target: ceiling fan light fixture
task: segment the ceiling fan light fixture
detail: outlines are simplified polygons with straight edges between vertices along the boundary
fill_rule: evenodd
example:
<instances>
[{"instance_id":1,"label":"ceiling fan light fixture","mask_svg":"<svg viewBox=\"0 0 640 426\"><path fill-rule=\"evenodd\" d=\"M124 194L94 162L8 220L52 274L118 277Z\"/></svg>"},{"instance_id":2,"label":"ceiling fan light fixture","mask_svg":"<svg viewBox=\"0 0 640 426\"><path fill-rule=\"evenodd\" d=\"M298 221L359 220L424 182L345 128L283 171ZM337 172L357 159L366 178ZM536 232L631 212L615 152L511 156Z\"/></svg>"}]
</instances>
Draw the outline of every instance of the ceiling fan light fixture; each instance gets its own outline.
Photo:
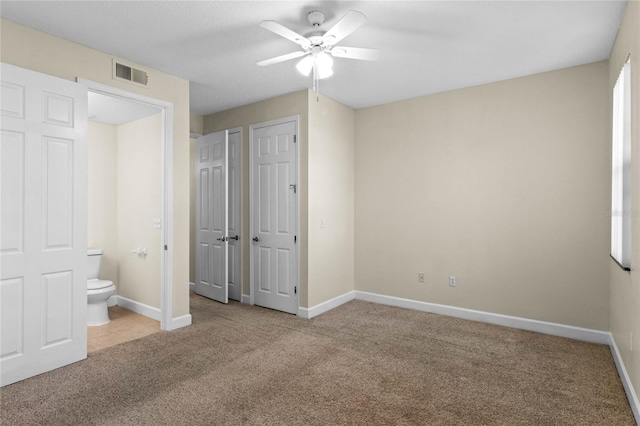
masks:
<instances>
[{"instance_id":1,"label":"ceiling fan light fixture","mask_svg":"<svg viewBox=\"0 0 640 426\"><path fill-rule=\"evenodd\" d=\"M327 78L333 75L333 71L332 68L333 64L333 60L331 56L324 52L320 52L322 53L317 54L316 58L317 74L318 72L317 78L322 79Z\"/></svg>"},{"instance_id":2,"label":"ceiling fan light fixture","mask_svg":"<svg viewBox=\"0 0 640 426\"><path fill-rule=\"evenodd\" d=\"M331 56L324 52L322 52L317 55L317 60L319 68L330 69L332 68L334 62Z\"/></svg>"},{"instance_id":3,"label":"ceiling fan light fixture","mask_svg":"<svg viewBox=\"0 0 640 426\"><path fill-rule=\"evenodd\" d=\"M297 63L296 67L299 72L305 76L309 76L313 68L314 63L314 59L312 56L308 55Z\"/></svg>"},{"instance_id":4,"label":"ceiling fan light fixture","mask_svg":"<svg viewBox=\"0 0 640 426\"><path fill-rule=\"evenodd\" d=\"M324 79L332 76L334 73L332 69L333 68L320 68L319 66L318 75L318 79Z\"/></svg>"}]
</instances>

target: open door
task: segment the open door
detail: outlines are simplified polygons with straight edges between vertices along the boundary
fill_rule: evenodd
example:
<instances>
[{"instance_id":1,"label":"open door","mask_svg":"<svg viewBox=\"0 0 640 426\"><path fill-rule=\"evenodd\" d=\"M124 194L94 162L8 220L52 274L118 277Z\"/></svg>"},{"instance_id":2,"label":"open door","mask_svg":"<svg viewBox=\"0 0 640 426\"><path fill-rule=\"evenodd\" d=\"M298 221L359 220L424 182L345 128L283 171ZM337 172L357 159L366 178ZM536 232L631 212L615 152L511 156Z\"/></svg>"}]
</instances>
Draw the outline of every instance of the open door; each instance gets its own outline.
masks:
<instances>
[{"instance_id":1,"label":"open door","mask_svg":"<svg viewBox=\"0 0 640 426\"><path fill-rule=\"evenodd\" d=\"M242 294L242 285L241 266L242 252L241 248L242 244L241 235L242 210L241 197L241 143L242 139L241 134L241 128L229 130L227 155L228 159L228 197L228 205L227 209L228 215L228 235L227 239L228 245L228 298L241 302Z\"/></svg>"},{"instance_id":2,"label":"open door","mask_svg":"<svg viewBox=\"0 0 640 426\"><path fill-rule=\"evenodd\" d=\"M0 261L2 266L0 280L0 385L6 385L86 358L87 350L86 312L87 308L87 144L86 139L87 117L87 86L2 63L1 67L2 93L0 160L1 205L0 222Z\"/></svg>"},{"instance_id":3,"label":"open door","mask_svg":"<svg viewBox=\"0 0 640 426\"><path fill-rule=\"evenodd\" d=\"M196 148L196 197L197 221L196 240L196 293L223 303L228 303L228 192L228 148L229 134L227 130L198 137Z\"/></svg>"}]
</instances>

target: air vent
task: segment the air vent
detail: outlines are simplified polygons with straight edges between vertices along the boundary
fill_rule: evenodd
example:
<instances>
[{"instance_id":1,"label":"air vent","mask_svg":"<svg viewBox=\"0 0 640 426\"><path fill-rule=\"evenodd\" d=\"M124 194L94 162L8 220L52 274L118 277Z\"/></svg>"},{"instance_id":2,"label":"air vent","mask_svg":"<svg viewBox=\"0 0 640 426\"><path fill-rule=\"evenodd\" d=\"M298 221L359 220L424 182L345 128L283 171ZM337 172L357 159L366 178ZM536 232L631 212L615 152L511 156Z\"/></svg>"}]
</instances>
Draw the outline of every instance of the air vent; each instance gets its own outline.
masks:
<instances>
[{"instance_id":1,"label":"air vent","mask_svg":"<svg viewBox=\"0 0 640 426\"><path fill-rule=\"evenodd\" d=\"M147 72L118 62L114 60L113 79L123 80L135 84L144 86L148 86L148 76Z\"/></svg>"}]
</instances>

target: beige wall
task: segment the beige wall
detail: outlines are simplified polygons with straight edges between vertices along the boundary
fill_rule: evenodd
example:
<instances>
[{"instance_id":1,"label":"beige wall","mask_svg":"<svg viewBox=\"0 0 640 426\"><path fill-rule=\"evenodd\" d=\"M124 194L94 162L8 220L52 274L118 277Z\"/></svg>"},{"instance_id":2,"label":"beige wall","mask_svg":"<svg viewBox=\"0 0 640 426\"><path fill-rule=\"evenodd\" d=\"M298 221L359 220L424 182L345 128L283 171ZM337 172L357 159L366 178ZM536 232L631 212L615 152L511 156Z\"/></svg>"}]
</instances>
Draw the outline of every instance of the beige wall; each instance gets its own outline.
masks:
<instances>
[{"instance_id":1,"label":"beige wall","mask_svg":"<svg viewBox=\"0 0 640 426\"><path fill-rule=\"evenodd\" d=\"M308 151L309 160L308 173L308 221L309 227L308 242L308 306L310 307L354 290L354 149L355 143L354 122L354 110L321 95L318 102L316 97L313 93L308 99L309 122Z\"/></svg>"},{"instance_id":2,"label":"beige wall","mask_svg":"<svg viewBox=\"0 0 640 426\"><path fill-rule=\"evenodd\" d=\"M204 134L204 117L193 113L190 113L190 133L200 135Z\"/></svg>"},{"instance_id":3,"label":"beige wall","mask_svg":"<svg viewBox=\"0 0 640 426\"><path fill-rule=\"evenodd\" d=\"M299 171L300 179L298 183L300 227L299 243L300 255L300 307L307 307L308 291L307 292L308 262L307 207L308 203L307 178L308 114L307 107L308 91L305 90L210 115L204 118L204 134L241 127L242 131L242 204L243 208L242 229L242 272L243 294L249 294L249 252L250 248L249 223L250 218L249 211L249 129L250 125L296 115L299 115L299 135L298 139Z\"/></svg>"},{"instance_id":4,"label":"beige wall","mask_svg":"<svg viewBox=\"0 0 640 426\"><path fill-rule=\"evenodd\" d=\"M190 239L189 273L189 279L190 283L195 283L195 257L197 252L195 247L196 235L196 179L197 175L195 167L196 143L197 140L192 138L190 141L190 162L192 170L190 174L190 233L189 231Z\"/></svg>"},{"instance_id":5,"label":"beige wall","mask_svg":"<svg viewBox=\"0 0 640 426\"><path fill-rule=\"evenodd\" d=\"M162 135L162 114L157 114L117 126L117 233L118 255L118 295L160 309L161 255L161 230L153 227L153 218L161 218L161 195L162 169L161 165ZM131 252L137 248L144 248L148 251L148 256L139 256Z\"/></svg>"},{"instance_id":6,"label":"beige wall","mask_svg":"<svg viewBox=\"0 0 640 426\"><path fill-rule=\"evenodd\" d=\"M355 242L356 290L601 330L609 328L609 223L605 213L609 203L607 62L601 62L364 109L356 112L356 185ZM457 287L448 287L448 276L457 276ZM425 273L427 283L418 283L418 272Z\"/></svg>"},{"instance_id":7,"label":"beige wall","mask_svg":"<svg viewBox=\"0 0 640 426\"><path fill-rule=\"evenodd\" d=\"M149 86L145 88L113 80L112 75L112 55L88 48L2 19L0 26L0 44L1 60L7 63L73 81L79 77L173 103L174 109L173 160L173 263L172 290L173 318L189 313L188 275L189 255L189 141L189 86L188 81L141 66L149 73Z\"/></svg>"},{"instance_id":8,"label":"beige wall","mask_svg":"<svg viewBox=\"0 0 640 426\"><path fill-rule=\"evenodd\" d=\"M640 263L640 219L637 214L640 210L640 168L640 106L640 3L636 1L629 1L609 61L609 80L607 96L610 106L613 87L624 62L630 53L631 57L632 127L632 196L632 231L632 245L631 272L624 272L611 259L610 263L611 331L637 395L640 390L640 275L637 270Z\"/></svg>"},{"instance_id":9,"label":"beige wall","mask_svg":"<svg viewBox=\"0 0 640 426\"><path fill-rule=\"evenodd\" d=\"M93 122L88 122L88 131L88 244L88 248L100 248L104 250L99 278L112 281L118 286L117 218L117 127L112 125Z\"/></svg>"},{"instance_id":10,"label":"beige wall","mask_svg":"<svg viewBox=\"0 0 640 426\"><path fill-rule=\"evenodd\" d=\"M117 294L153 307L160 308L160 230L153 228L153 218L160 217L161 173L161 114L148 117L117 126L92 122L88 126L88 247L104 249L100 278L115 281L117 288ZM148 257L139 257L131 252L136 247L147 248Z\"/></svg>"}]
</instances>

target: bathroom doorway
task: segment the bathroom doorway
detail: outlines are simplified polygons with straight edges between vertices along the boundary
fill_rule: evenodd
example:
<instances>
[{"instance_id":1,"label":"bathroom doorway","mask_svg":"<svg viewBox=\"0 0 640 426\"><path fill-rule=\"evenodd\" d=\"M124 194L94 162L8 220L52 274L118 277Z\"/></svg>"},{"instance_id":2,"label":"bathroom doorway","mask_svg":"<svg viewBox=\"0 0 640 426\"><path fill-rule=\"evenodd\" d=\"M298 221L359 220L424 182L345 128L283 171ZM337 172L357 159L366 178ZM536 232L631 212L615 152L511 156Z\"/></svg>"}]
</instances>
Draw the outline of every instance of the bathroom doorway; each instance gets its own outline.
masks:
<instances>
[{"instance_id":1,"label":"bathroom doorway","mask_svg":"<svg viewBox=\"0 0 640 426\"><path fill-rule=\"evenodd\" d=\"M170 265L172 252L171 241L172 217L171 213L172 191L171 177L173 104L89 81L82 81L88 88L88 248L101 248L104 254L99 278L116 283L116 293L108 299L113 323L89 329L89 349L92 349L91 335L98 335L104 344L106 334L115 344L149 334L149 329L164 330L171 329L172 306ZM110 325L114 330L125 330L125 335L117 336L107 329ZM141 327L129 326L138 317ZM140 328L140 336L130 331ZM138 315L128 315L128 310Z\"/></svg>"}]
</instances>

